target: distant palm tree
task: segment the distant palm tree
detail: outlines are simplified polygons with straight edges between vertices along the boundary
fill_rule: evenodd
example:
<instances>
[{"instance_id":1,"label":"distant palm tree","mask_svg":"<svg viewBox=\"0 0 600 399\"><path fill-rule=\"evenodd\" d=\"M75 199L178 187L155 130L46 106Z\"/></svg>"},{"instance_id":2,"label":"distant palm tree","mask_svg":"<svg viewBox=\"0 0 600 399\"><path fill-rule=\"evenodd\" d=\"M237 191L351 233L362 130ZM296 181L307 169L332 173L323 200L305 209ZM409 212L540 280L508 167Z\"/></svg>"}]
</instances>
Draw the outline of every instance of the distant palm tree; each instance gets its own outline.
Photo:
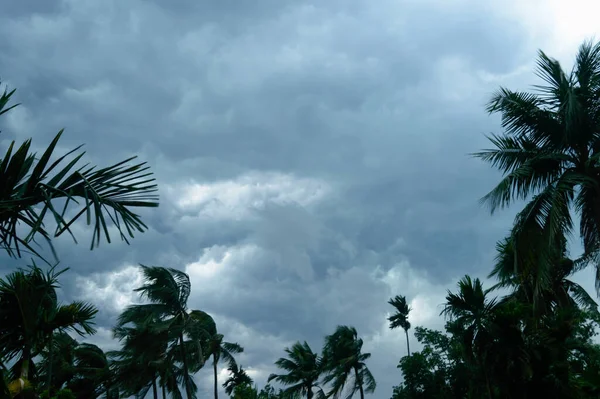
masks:
<instances>
[{"instance_id":1,"label":"distant palm tree","mask_svg":"<svg viewBox=\"0 0 600 399\"><path fill-rule=\"evenodd\" d=\"M546 84L536 87L536 93L517 92L501 88L488 105L489 113L500 113L505 134L491 136L490 140L495 148L482 151L474 155L500 170L505 175L498 185L483 198L493 212L516 201L530 200L517 217L515 231L517 235L532 225L540 227L543 233L537 240L541 242L540 250L550 250L556 237L567 236L573 227L572 210L576 212L580 219L579 231L587 254L597 254L600 249L600 165L600 136L597 129L600 124L600 43L585 42L579 48L574 67L570 73L564 71L559 62L540 51L537 72ZM539 266L543 270L552 262L541 262ZM529 237L528 244L532 246L534 237ZM595 283L600 284L600 272Z\"/></svg>"},{"instance_id":2,"label":"distant palm tree","mask_svg":"<svg viewBox=\"0 0 600 399\"><path fill-rule=\"evenodd\" d=\"M321 357L316 353L314 353L306 341L302 343L297 342L290 348L284 348L289 358L280 358L274 363L281 369L287 371L287 374L271 374L268 379L268 382L274 380L283 385L290 386L282 392L291 397L305 396L309 399L313 399L313 388L317 390L319 397L324 398L325 396L318 383L322 372Z\"/></svg>"},{"instance_id":3,"label":"distant palm tree","mask_svg":"<svg viewBox=\"0 0 600 399\"><path fill-rule=\"evenodd\" d=\"M34 265L26 270L20 269L0 279L0 358L10 362L14 361L13 372L13 377L28 379L33 358L40 354L51 339L55 330L64 331L72 330L82 336L95 333L93 318L97 312L95 306L82 302L76 302L66 305L59 305L56 291L58 284L58 276L65 271L57 272L52 267L48 272L44 272L38 267Z\"/></svg>"},{"instance_id":4,"label":"distant palm tree","mask_svg":"<svg viewBox=\"0 0 600 399\"><path fill-rule=\"evenodd\" d=\"M489 366L486 362L488 353L488 348L492 340L491 329L498 306L496 299L488 299L487 295L490 290L484 290L480 279L473 280L467 275L458 282L459 289L457 294L448 291L445 304L442 313L453 320L457 326L461 327L464 335L463 340L465 347L465 354L468 361L475 362L483 372L489 397L493 398L488 371Z\"/></svg>"},{"instance_id":5,"label":"distant palm tree","mask_svg":"<svg viewBox=\"0 0 600 399\"><path fill-rule=\"evenodd\" d=\"M248 375L241 365L239 366L235 363L229 365L228 370L230 374L229 378L223 383L223 387L225 388L225 392L229 395L231 395L237 387L247 385L252 386L253 382L252 378Z\"/></svg>"},{"instance_id":6,"label":"distant palm tree","mask_svg":"<svg viewBox=\"0 0 600 399\"><path fill-rule=\"evenodd\" d=\"M157 328L167 331L174 337L180 352L179 359L183 366L183 382L188 398L192 398L193 394L192 387L193 381L190 377L190 362L188 350L190 346L201 349L199 345L192 342L187 343L184 336L189 334L194 323L187 311L187 302L191 289L189 276L185 273L175 269L162 267L141 265L142 272L144 277L144 285L134 290L150 301L150 304L135 305L129 306L119 317L117 328L132 322L142 324L153 322ZM203 364L203 357L201 351L197 354L202 358L198 361Z\"/></svg>"},{"instance_id":7,"label":"distant palm tree","mask_svg":"<svg viewBox=\"0 0 600 399\"><path fill-rule=\"evenodd\" d=\"M181 368L175 364L181 360L180 356L176 359L180 352L178 344L170 345L169 342L178 342L178 334L161 327L160 320L156 319L147 320L145 316L137 321L128 321L126 326L119 326L114 329L114 337L121 342L121 349L107 353L112 360L115 377L123 393L127 395L134 395L141 398L145 397L148 391L152 388L154 397L158 397L158 382L165 398L168 391L173 398L182 398L179 386L180 382L191 381L191 394L190 399L195 397L196 387L191 376L185 377Z\"/></svg>"},{"instance_id":8,"label":"distant palm tree","mask_svg":"<svg viewBox=\"0 0 600 399\"><path fill-rule=\"evenodd\" d=\"M70 158L80 147L57 158L54 152L63 131L61 130L42 154L31 153L31 139L27 140L16 149L14 140L0 161L0 245L11 256L20 257L23 249L40 256L31 243L38 236L44 237L54 252L50 239L67 232L75 239L70 227L85 214L88 223L94 225L91 247L99 246L102 236L110 243L110 235L107 221L113 222L122 239L128 242L128 237L133 238L134 231L143 232L148 228L131 208L158 207L157 186L145 163L129 164L133 157L104 168L87 165L76 166L84 151ZM14 91L5 90L0 96L0 117L19 104L8 106ZM44 227L44 218L50 214L57 225L53 234ZM24 226L28 229L23 237L17 226ZM60 208L55 208L57 199L66 200ZM74 213L72 206L77 207Z\"/></svg>"},{"instance_id":9,"label":"distant palm tree","mask_svg":"<svg viewBox=\"0 0 600 399\"><path fill-rule=\"evenodd\" d=\"M325 376L323 380L324 384L332 384L331 390L327 396L332 396L336 399L340 396L348 382L352 379L351 390L347 398L352 397L356 392L360 392L360 398L364 399L365 393L374 393L376 386L376 381L365 363L370 357L371 353L362 353L363 340L359 338L355 328L347 326L338 326L333 334L326 337L323 352L323 360Z\"/></svg>"},{"instance_id":10,"label":"distant palm tree","mask_svg":"<svg viewBox=\"0 0 600 399\"><path fill-rule=\"evenodd\" d=\"M392 316L388 317L388 321L390 322L390 328L393 329L400 327L405 331L406 338L407 344L407 348L408 356L410 356L410 349L408 331L411 327L408 317L411 309L406 300L407 299L403 296L398 295L388 301L388 303L394 307L396 311Z\"/></svg>"},{"instance_id":11,"label":"distant palm tree","mask_svg":"<svg viewBox=\"0 0 600 399\"><path fill-rule=\"evenodd\" d=\"M243 347L236 343L224 342L224 335L218 333L216 325L213 318L205 312L198 310L194 310L190 312L190 317L196 324L195 329L198 330L197 339L206 347L203 351L205 356L212 356L213 360L214 388L214 398L218 399L218 362L222 359L230 365L236 364L234 355L244 352Z\"/></svg>"}]
</instances>

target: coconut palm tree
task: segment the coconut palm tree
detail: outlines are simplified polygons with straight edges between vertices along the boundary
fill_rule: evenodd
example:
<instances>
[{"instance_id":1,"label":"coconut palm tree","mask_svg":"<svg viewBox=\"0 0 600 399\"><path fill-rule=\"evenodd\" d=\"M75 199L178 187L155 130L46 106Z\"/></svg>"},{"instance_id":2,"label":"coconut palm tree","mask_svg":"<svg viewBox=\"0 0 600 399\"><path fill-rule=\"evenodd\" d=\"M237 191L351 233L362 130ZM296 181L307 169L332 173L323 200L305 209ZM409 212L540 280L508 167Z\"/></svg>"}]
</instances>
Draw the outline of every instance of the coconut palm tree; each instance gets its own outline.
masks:
<instances>
[{"instance_id":1,"label":"coconut palm tree","mask_svg":"<svg viewBox=\"0 0 600 399\"><path fill-rule=\"evenodd\" d=\"M23 249L39 256L32 244L37 235L45 239L54 253L50 239L67 232L75 239L69 227L85 214L88 225L93 223L92 249L99 244L103 236L110 243L108 221L113 223L122 239L126 241L134 236L134 231L143 232L148 228L132 208L158 207L157 187L146 163L129 164L133 157L104 168L86 165L76 166L85 153L79 152L80 146L59 157L54 153L63 131L61 129L41 156L31 152L31 139L27 140L17 147L13 140L0 162L0 245L10 256L21 257ZM0 98L0 117L18 105L8 105L15 91L5 89ZM52 233L46 229L44 222L46 215L51 215L56 224L56 230ZM23 236L16 226L27 226ZM59 198L63 200L61 206L57 207Z\"/></svg>"},{"instance_id":2,"label":"coconut palm tree","mask_svg":"<svg viewBox=\"0 0 600 399\"><path fill-rule=\"evenodd\" d=\"M230 374L229 378L223 383L223 387L225 388L225 392L230 396L238 386L239 387L246 385L251 386L253 382L252 378L248 375L241 365L239 366L235 363L229 365L228 370Z\"/></svg>"},{"instance_id":3,"label":"coconut palm tree","mask_svg":"<svg viewBox=\"0 0 600 399\"><path fill-rule=\"evenodd\" d=\"M218 333L216 325L213 318L205 312L198 310L194 310L190 312L190 319L196 323L194 330L198 333L190 335L201 343L200 347L204 346L203 352L206 357L212 356L213 360L214 388L213 386L215 399L218 399L218 362L222 359L228 363L228 365L236 364L234 355L244 352L243 347L236 343L224 342L224 335Z\"/></svg>"},{"instance_id":4,"label":"coconut palm tree","mask_svg":"<svg viewBox=\"0 0 600 399\"><path fill-rule=\"evenodd\" d=\"M553 313L559 308L578 307L597 314L597 304L584 288L569 278L582 267L582 260L570 260L567 251L567 241L565 237L559 236L550 250L545 251L550 255L541 259L535 248L523 242L516 242L516 235L512 235L497 244L498 253L495 265L489 277L495 277L500 281L491 289L500 288L511 288L511 293L504 300L514 299L524 304L531 304L537 319L546 314ZM540 270L544 270L544 284L540 284ZM541 261L551 261L550 265L542 267L539 266ZM540 230L538 234L544 234Z\"/></svg>"},{"instance_id":5,"label":"coconut palm tree","mask_svg":"<svg viewBox=\"0 0 600 399\"><path fill-rule=\"evenodd\" d=\"M204 361L201 345L197 340L186 341L186 336L192 336L199 337L199 327L195 320L190 318L187 308L187 301L191 288L189 277L186 273L170 268L140 265L144 279L144 285L134 290L140 293L142 298L147 298L151 303L129 306L119 317L117 328L122 327L129 323L135 323L139 325L147 324L162 331L169 331L169 339L173 339L180 353L176 360L180 361L183 367L184 385L188 398L193 397L193 381L190 377L190 361L194 360L194 371L200 368ZM190 359L190 349L195 349L196 359Z\"/></svg>"},{"instance_id":6,"label":"coconut palm tree","mask_svg":"<svg viewBox=\"0 0 600 399\"><path fill-rule=\"evenodd\" d=\"M316 389L319 397L324 398L325 396L319 385L319 379L322 373L321 357L316 353L314 353L306 341L302 343L296 341L291 348L284 348L289 357L278 359L275 363L279 368L286 371L286 374L271 374L268 378L268 382L274 380L289 387L284 390L285 395L290 395L290 397L306 396L308 399L312 399L314 394L313 389Z\"/></svg>"},{"instance_id":7,"label":"coconut palm tree","mask_svg":"<svg viewBox=\"0 0 600 399\"><path fill-rule=\"evenodd\" d=\"M124 394L143 398L152 388L154 397L158 397L159 384L165 398L167 392L174 398L182 398L178 384L190 381L192 394L190 398L195 397L196 387L190 375L186 379L181 368L176 365L181 362L180 349L178 342L178 333L169 330L158 318L152 319L155 315L146 316L138 314L139 320L127 321L125 325L116 327L113 331L114 337L121 342L121 350L109 352L108 356L112 360L115 377ZM119 321L124 322L123 317Z\"/></svg>"},{"instance_id":8,"label":"coconut palm tree","mask_svg":"<svg viewBox=\"0 0 600 399\"><path fill-rule=\"evenodd\" d=\"M564 71L559 63L540 50L537 63L537 72L544 82L542 86L535 86L535 92L515 92L502 87L493 97L488 106L488 112L500 114L505 133L489 137L494 148L478 152L476 156L500 170L505 175L498 185L482 199L494 211L519 200L530 200L516 218L515 235L532 225L538 225L544 234L537 238L541 243L540 249L550 249L556 237L565 236L573 229L572 209L580 218L579 228L586 254L597 254L600 247L600 165L600 136L597 129L600 124L600 44L587 41L580 46L573 69L569 73ZM547 266L551 262L542 262L541 267ZM597 276L597 284L600 283L600 272ZM529 237L529 245L534 237Z\"/></svg>"},{"instance_id":9,"label":"coconut palm tree","mask_svg":"<svg viewBox=\"0 0 600 399\"><path fill-rule=\"evenodd\" d=\"M60 272L56 272L54 267L45 272L35 265L26 270L20 269L9 274L4 278L0 278L0 358L10 361L14 361L13 376L22 378L26 380L29 376L33 358L39 354L48 343L55 330L64 331L73 331L82 336L95 333L93 318L97 312L95 306L82 302L76 302L66 305L59 305L56 291L58 284L58 278L66 269Z\"/></svg>"},{"instance_id":10,"label":"coconut palm tree","mask_svg":"<svg viewBox=\"0 0 600 399\"><path fill-rule=\"evenodd\" d=\"M334 333L325 338L325 344L323 350L323 368L325 375L322 383L327 384L332 383L331 391L326 396L332 396L336 399L340 396L348 382L352 380L350 388L350 394L346 397L351 398L356 392L360 392L360 398L364 399L365 393L373 393L376 387L376 381L365 363L370 357L371 353L362 353L363 340L359 338L355 328L347 326L338 326Z\"/></svg>"},{"instance_id":11,"label":"coconut palm tree","mask_svg":"<svg viewBox=\"0 0 600 399\"><path fill-rule=\"evenodd\" d=\"M488 396L492 399L491 385L488 370L489 366L486 362L489 346L492 340L491 328L497 307L497 300L487 298L488 291L483 289L483 285L479 279L472 280L468 274L458 282L459 289L457 294L448 291L448 293L442 314L448 317L462 330L464 350L467 361L477 365L479 369L483 371L485 382L488 392Z\"/></svg>"},{"instance_id":12,"label":"coconut palm tree","mask_svg":"<svg viewBox=\"0 0 600 399\"><path fill-rule=\"evenodd\" d=\"M392 305L396 311L392 316L388 317L388 321L390 322L390 328L393 329L400 327L405 331L406 338L407 344L407 352L410 357L410 347L409 340L408 331L411 327L408 317L411 309L406 300L404 296L397 295L389 300L388 304Z\"/></svg>"}]
</instances>

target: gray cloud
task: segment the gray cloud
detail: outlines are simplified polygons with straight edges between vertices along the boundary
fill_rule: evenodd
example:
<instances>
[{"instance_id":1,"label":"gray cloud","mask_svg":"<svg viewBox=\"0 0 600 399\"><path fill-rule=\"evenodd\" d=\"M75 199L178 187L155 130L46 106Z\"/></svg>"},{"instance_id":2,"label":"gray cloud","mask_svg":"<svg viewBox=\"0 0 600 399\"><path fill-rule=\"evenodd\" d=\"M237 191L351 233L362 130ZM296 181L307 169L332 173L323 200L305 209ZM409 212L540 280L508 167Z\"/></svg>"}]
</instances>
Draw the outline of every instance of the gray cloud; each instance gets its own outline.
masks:
<instances>
[{"instance_id":1,"label":"gray cloud","mask_svg":"<svg viewBox=\"0 0 600 399\"><path fill-rule=\"evenodd\" d=\"M536 44L529 41L525 24L497 11L504 4L472 2L356 1L303 2L264 0L256 2L214 1L64 1L50 2L11 2L0 21L0 76L17 89L22 106L1 121L4 139L34 137L34 144L41 147L62 127L66 128L62 146L66 149L85 142L90 161L103 164L135 154L152 165L161 189L161 208L143 213L152 229L128 246L118 241L89 252L90 230L78 225L80 244L75 247L67 237L55 241L63 263L73 268L64 279L65 297L84 297L101 305L99 342L107 346L109 329L120 309L135 298L130 295L137 263L165 265L188 270L195 286L189 306L213 312L225 334L248 348L241 362L253 369L261 385L285 346L306 338L316 349L339 322L356 325L374 355L371 366L380 383L375 398L389 397L392 385L401 379L394 367L404 351L403 338L385 328L388 297L402 292L414 300L416 324L439 325L436 308L455 279L468 272L481 276L488 273L494 242L506 232L513 214L508 212L492 219L476 202L499 176L466 155L487 145L482 133L498 130L497 120L484 115L483 107L488 96L499 84L522 85L524 74L512 74L531 59Z\"/></svg>"}]
</instances>

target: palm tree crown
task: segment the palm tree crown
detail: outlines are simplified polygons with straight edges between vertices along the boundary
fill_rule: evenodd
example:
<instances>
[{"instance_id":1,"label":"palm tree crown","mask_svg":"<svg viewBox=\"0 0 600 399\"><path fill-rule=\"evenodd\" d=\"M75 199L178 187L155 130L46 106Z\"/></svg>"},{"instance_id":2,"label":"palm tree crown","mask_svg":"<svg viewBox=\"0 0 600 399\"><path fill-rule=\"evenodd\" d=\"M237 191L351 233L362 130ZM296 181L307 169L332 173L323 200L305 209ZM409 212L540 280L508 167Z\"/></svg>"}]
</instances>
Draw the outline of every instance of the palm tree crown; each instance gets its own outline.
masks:
<instances>
[{"instance_id":1,"label":"palm tree crown","mask_svg":"<svg viewBox=\"0 0 600 399\"><path fill-rule=\"evenodd\" d=\"M322 371L321 357L316 353L314 353L306 341L302 343L296 341L291 348L286 348L285 351L289 357L279 359L274 363L281 369L287 371L287 374L271 374L268 379L268 383L273 380L288 386L283 392L291 397L301 396L305 396L309 399L313 398L313 388L318 390L319 397L324 397L324 393L318 384Z\"/></svg>"},{"instance_id":2,"label":"palm tree crown","mask_svg":"<svg viewBox=\"0 0 600 399\"><path fill-rule=\"evenodd\" d=\"M516 219L515 230L517 234L531 225L538 225L544 233L539 239L546 244L539 248L549 248L556 236L565 236L573 229L572 208L580 215L580 232L586 253L597 253L600 247L600 191L597 187L600 182L600 135L597 130L600 125L600 43L585 42L579 49L574 67L570 73L565 72L559 63L540 51L537 72L546 84L536 87L536 93L517 92L502 88L491 100L488 107L489 113L500 113L505 131L503 135L494 135L489 138L495 148L479 152L475 155L504 173L503 180L482 200L490 205L492 212L517 200L531 199Z\"/></svg>"},{"instance_id":3,"label":"palm tree crown","mask_svg":"<svg viewBox=\"0 0 600 399\"><path fill-rule=\"evenodd\" d=\"M359 338L355 328L347 326L338 326L333 334L326 337L323 352L323 360L325 376L323 380L324 384L331 384L331 390L327 396L332 396L337 399L341 394L349 381L352 380L349 397L353 396L356 392L360 392L361 399L364 399L364 392L373 393L376 387L376 382L365 362L371 357L370 353L362 353L363 340Z\"/></svg>"},{"instance_id":4,"label":"palm tree crown","mask_svg":"<svg viewBox=\"0 0 600 399\"><path fill-rule=\"evenodd\" d=\"M408 331L411 327L408 317L411 309L406 300L404 296L397 295L389 300L388 303L394 307L396 311L392 316L388 317L388 321L390 322L390 328L393 329L400 327L405 331L407 343L407 352L410 357L410 346L409 342Z\"/></svg>"}]
</instances>

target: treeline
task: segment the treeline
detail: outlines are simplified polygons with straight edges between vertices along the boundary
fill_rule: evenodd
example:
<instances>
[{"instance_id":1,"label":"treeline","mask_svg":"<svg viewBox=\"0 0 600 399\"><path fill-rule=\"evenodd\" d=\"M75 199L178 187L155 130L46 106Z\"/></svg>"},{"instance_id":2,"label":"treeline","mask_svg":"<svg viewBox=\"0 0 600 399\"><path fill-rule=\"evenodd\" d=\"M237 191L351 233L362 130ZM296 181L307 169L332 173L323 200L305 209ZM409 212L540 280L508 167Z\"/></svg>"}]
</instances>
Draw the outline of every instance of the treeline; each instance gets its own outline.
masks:
<instances>
[{"instance_id":1,"label":"treeline","mask_svg":"<svg viewBox=\"0 0 600 399\"><path fill-rule=\"evenodd\" d=\"M375 390L376 383L365 362L371 354L362 352L363 343L354 327L340 326L325 339L322 354L314 353L307 343L298 342L285 351L287 356L274 362L283 372L268 377L285 387L277 392L269 385L258 391L249 375L234 357L245 350L238 344L225 341L213 318L203 310L188 310L187 301L192 289L188 275L175 269L141 266L144 284L135 290L147 302L128 306L119 316L112 335L120 342L120 350L105 352L96 345L78 342L70 333L85 337L95 333L94 320L97 310L91 303L77 302L61 305L57 299L58 278L64 271L56 272L52 267L47 273L35 265L27 269L17 270L0 280L0 357L12 367L4 369L5 395L16 398L35 397L37 391L47 398L124 398L132 396L143 398L151 392L153 398L196 398L199 391L193 376L209 364L214 377L214 398L218 399L219 386L218 375L220 362L225 362L230 376L222 385L226 393L234 398L289 398L301 396L322 398L339 395L346 387L352 394L360 393L361 398Z\"/></svg>"}]
</instances>

